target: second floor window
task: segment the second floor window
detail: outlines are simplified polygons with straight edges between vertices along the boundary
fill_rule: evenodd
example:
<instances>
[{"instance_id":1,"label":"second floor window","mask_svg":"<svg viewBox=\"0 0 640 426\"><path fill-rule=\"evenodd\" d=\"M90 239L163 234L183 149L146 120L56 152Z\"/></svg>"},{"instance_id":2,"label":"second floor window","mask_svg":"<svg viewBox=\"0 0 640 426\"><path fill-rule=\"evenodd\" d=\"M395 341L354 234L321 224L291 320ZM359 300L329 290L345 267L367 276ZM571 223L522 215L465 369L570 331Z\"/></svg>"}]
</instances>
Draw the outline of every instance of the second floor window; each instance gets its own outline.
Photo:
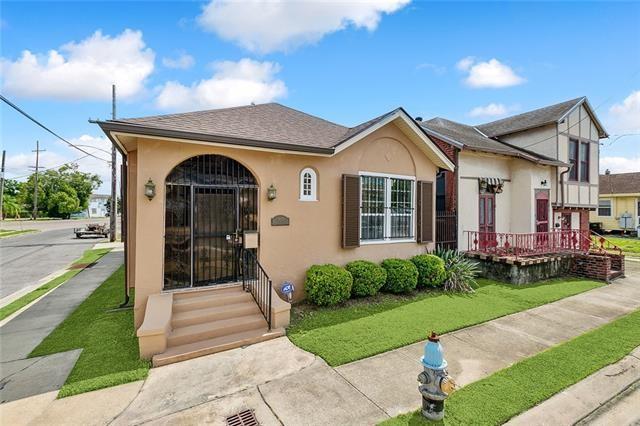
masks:
<instances>
[{"instance_id":1,"label":"second floor window","mask_svg":"<svg viewBox=\"0 0 640 426\"><path fill-rule=\"evenodd\" d=\"M568 156L569 164L572 166L569 175L569 181L578 181L578 154L579 144L578 140L574 139L569 139L568 151L569 149Z\"/></svg>"},{"instance_id":2,"label":"second floor window","mask_svg":"<svg viewBox=\"0 0 640 426\"><path fill-rule=\"evenodd\" d=\"M580 163L580 167L579 174L581 182L589 182L589 160L590 156L589 149L590 147L588 142L586 143L582 142L584 143L580 143L580 151L579 155Z\"/></svg>"}]
</instances>

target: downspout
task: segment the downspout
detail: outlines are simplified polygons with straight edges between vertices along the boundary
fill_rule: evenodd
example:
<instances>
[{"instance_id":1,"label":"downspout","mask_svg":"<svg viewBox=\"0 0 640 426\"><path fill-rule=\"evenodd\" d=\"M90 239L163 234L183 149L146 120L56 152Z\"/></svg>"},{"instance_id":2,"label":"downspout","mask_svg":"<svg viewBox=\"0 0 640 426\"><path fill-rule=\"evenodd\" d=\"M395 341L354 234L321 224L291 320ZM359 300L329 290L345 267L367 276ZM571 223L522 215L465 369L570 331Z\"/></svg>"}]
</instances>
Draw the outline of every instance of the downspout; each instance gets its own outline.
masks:
<instances>
[{"instance_id":1,"label":"downspout","mask_svg":"<svg viewBox=\"0 0 640 426\"><path fill-rule=\"evenodd\" d=\"M563 210L565 207L565 201L564 186L565 188L564 181L564 176L572 169L573 165L569 165L566 170L560 173L560 177L561 201L561 206Z\"/></svg>"},{"instance_id":2,"label":"downspout","mask_svg":"<svg viewBox=\"0 0 640 426\"><path fill-rule=\"evenodd\" d=\"M128 155L122 154L123 160L121 166L121 183L120 187L121 195L121 237L124 247L124 302L118 307L123 308L128 306L130 298L129 294L128 259L128 237L127 226L128 222L127 217L128 206L127 187L128 161Z\"/></svg>"}]
</instances>

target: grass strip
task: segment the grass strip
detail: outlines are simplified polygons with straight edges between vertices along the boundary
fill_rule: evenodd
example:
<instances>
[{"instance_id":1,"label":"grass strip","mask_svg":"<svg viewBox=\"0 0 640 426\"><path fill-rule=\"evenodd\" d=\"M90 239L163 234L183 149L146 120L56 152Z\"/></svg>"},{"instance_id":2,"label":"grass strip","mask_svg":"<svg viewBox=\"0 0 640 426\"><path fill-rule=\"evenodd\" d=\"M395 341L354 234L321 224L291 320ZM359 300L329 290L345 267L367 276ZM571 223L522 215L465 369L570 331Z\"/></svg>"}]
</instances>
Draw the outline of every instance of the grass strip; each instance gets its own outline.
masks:
<instances>
[{"instance_id":1,"label":"grass strip","mask_svg":"<svg viewBox=\"0 0 640 426\"><path fill-rule=\"evenodd\" d=\"M69 269L61 275L53 279L34 290L24 295L10 303L0 309L0 320L2 320L55 288L64 283L82 271L82 269ZM73 262L73 265L82 264L89 264L95 262L112 249L91 249L86 251L80 258Z\"/></svg>"},{"instance_id":2,"label":"grass strip","mask_svg":"<svg viewBox=\"0 0 640 426\"><path fill-rule=\"evenodd\" d=\"M38 232L34 229L18 230L1 230L0 228L0 238L6 238L26 233Z\"/></svg>"},{"instance_id":3,"label":"grass strip","mask_svg":"<svg viewBox=\"0 0 640 426\"><path fill-rule=\"evenodd\" d=\"M631 237L616 237L608 235L604 238L622 249L624 255L635 257L640 257L640 239ZM598 237L591 237L595 243L599 245Z\"/></svg>"},{"instance_id":4,"label":"grass strip","mask_svg":"<svg viewBox=\"0 0 640 426\"><path fill-rule=\"evenodd\" d=\"M570 386L584 379L595 372L623 358L640 345L640 309L610 323L526 359L481 380L470 384L455 393L447 400L444 420L440 422L431 422L424 419L419 410L390 419L381 424L388 426L432 424L457 425L500 425L517 415L531 408Z\"/></svg>"},{"instance_id":5,"label":"grass strip","mask_svg":"<svg viewBox=\"0 0 640 426\"><path fill-rule=\"evenodd\" d=\"M139 358L138 343L134 328L133 311L129 309L117 309L122 300L122 289L124 281L124 267L120 267L81 304L48 336L31 352L30 357L40 356L77 349L83 349L78 360L58 395L60 398L143 379L147 376L151 364Z\"/></svg>"},{"instance_id":6,"label":"grass strip","mask_svg":"<svg viewBox=\"0 0 640 426\"><path fill-rule=\"evenodd\" d=\"M364 299L346 307L318 308L301 314L294 311L292 323L288 330L288 336L296 345L321 357L331 365L336 366L371 356L423 340L429 331L433 330L441 334L463 328L548 303L605 285L601 282L581 279L558 279L527 285L517 286L489 280L481 279L474 294L453 294L438 292L420 292L405 298L383 297L371 303Z\"/></svg>"}]
</instances>

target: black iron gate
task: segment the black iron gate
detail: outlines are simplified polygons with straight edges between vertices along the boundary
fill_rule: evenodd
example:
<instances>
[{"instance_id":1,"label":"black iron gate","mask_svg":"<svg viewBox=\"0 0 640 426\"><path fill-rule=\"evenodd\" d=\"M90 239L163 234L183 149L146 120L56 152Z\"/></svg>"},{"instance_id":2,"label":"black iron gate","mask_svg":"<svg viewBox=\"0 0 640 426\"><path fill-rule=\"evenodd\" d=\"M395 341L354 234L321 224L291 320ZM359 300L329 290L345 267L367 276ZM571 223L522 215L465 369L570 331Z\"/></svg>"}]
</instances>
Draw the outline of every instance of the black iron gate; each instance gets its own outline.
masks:
<instances>
[{"instance_id":1,"label":"black iron gate","mask_svg":"<svg viewBox=\"0 0 640 426\"><path fill-rule=\"evenodd\" d=\"M457 249L457 213L453 211L436 211L436 247L442 249Z\"/></svg>"},{"instance_id":2,"label":"black iron gate","mask_svg":"<svg viewBox=\"0 0 640 426\"><path fill-rule=\"evenodd\" d=\"M254 177L246 168L236 161L226 157L215 155L204 155L189 159L177 166L169 175L166 182L164 289L168 290L240 281L241 274L241 248L243 231L257 231L258 188Z\"/></svg>"}]
</instances>

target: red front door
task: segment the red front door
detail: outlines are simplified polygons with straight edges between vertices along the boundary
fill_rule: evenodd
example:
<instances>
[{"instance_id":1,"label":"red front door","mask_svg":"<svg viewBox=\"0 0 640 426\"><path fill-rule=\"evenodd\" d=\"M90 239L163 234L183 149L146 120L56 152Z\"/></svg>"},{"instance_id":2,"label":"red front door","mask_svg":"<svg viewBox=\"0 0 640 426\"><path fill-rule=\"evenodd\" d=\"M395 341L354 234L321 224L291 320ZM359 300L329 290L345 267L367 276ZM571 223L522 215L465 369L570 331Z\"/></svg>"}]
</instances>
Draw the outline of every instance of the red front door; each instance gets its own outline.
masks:
<instances>
[{"instance_id":1,"label":"red front door","mask_svg":"<svg viewBox=\"0 0 640 426\"><path fill-rule=\"evenodd\" d=\"M481 248L485 249L494 245L495 240L495 194L489 193L491 194L480 194L479 203L479 241Z\"/></svg>"},{"instance_id":2,"label":"red front door","mask_svg":"<svg viewBox=\"0 0 640 426\"><path fill-rule=\"evenodd\" d=\"M548 190L536 190L536 232L549 232L549 194Z\"/></svg>"}]
</instances>

